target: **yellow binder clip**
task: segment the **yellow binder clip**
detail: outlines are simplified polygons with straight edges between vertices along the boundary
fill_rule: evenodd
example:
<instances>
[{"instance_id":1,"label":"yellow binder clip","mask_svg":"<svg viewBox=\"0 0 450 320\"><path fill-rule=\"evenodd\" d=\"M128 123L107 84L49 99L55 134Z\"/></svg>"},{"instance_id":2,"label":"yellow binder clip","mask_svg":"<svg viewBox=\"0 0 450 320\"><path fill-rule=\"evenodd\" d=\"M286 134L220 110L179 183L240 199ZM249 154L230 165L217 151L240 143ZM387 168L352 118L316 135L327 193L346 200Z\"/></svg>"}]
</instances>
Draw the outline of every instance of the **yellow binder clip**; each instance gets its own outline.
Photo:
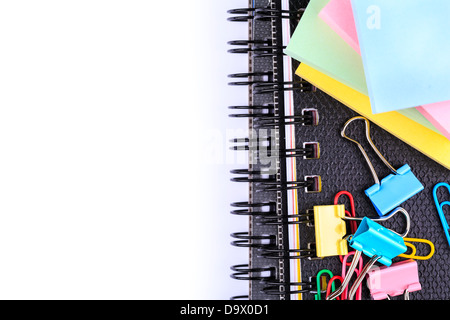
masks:
<instances>
[{"instance_id":1,"label":"yellow binder clip","mask_svg":"<svg viewBox=\"0 0 450 320\"><path fill-rule=\"evenodd\" d=\"M324 206L314 206L314 221L316 241L316 255L321 258L330 256L347 255L348 253L348 249L347 240L343 238L346 236L346 223L343 219L345 216L345 205L328 205Z\"/></svg>"}]
</instances>

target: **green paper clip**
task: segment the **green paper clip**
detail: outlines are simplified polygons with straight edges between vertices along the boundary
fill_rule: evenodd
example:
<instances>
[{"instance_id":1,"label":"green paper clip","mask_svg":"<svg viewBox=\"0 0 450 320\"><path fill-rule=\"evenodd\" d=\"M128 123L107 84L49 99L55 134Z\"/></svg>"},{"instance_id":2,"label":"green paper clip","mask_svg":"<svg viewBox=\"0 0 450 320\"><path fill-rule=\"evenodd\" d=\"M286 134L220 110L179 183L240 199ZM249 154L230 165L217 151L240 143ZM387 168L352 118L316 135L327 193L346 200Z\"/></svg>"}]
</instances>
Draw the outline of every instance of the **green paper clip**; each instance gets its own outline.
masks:
<instances>
[{"instance_id":1,"label":"green paper clip","mask_svg":"<svg viewBox=\"0 0 450 320\"><path fill-rule=\"evenodd\" d=\"M321 300L321 282L320 280L322 275L326 273L327 274L329 275L330 279L333 278L333 274L330 270L324 269L318 272L316 279L317 287L317 293L315 296L315 300ZM334 291L335 289L335 285L333 281L332 286L332 290Z\"/></svg>"}]
</instances>

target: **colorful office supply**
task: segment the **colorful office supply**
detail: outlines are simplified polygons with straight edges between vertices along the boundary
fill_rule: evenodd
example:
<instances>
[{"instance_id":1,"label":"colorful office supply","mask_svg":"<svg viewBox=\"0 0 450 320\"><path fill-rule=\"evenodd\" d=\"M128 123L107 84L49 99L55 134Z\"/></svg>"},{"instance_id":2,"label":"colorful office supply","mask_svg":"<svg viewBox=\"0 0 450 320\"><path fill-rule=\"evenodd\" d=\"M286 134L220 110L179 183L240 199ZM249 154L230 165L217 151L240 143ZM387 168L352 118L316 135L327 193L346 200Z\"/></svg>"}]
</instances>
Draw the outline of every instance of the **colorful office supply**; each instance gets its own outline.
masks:
<instances>
[{"instance_id":1,"label":"colorful office supply","mask_svg":"<svg viewBox=\"0 0 450 320\"><path fill-rule=\"evenodd\" d=\"M422 106L416 108L438 131L448 139L450 139L450 102L446 101Z\"/></svg>"},{"instance_id":2,"label":"colorful office supply","mask_svg":"<svg viewBox=\"0 0 450 320\"><path fill-rule=\"evenodd\" d=\"M371 297L375 300L382 300L397 296L404 295L406 300L409 300L409 293L415 292L422 289L419 279L419 275L417 262L413 260L407 260L399 262L393 264L389 267L383 266L370 269L367 274L367 285L370 291Z\"/></svg>"},{"instance_id":3,"label":"colorful office supply","mask_svg":"<svg viewBox=\"0 0 450 320\"><path fill-rule=\"evenodd\" d=\"M357 251L361 251L366 255L371 258L375 256L379 257L378 261L387 266L391 266L393 258L407 251L407 249L402 236L382 226L376 222L366 217L362 221L357 231L349 240L349 245Z\"/></svg>"},{"instance_id":4,"label":"colorful office supply","mask_svg":"<svg viewBox=\"0 0 450 320\"><path fill-rule=\"evenodd\" d=\"M310 82L318 88L371 121L440 164L450 170L450 140L432 130L425 127L395 111L387 113L377 114L372 114L369 97L343 84L331 77L311 67L303 62L296 71L297 75Z\"/></svg>"},{"instance_id":5,"label":"colorful office supply","mask_svg":"<svg viewBox=\"0 0 450 320\"><path fill-rule=\"evenodd\" d=\"M373 113L380 113L450 100L450 62L448 58L450 54L450 20L448 16L450 9L450 2L446 0L408 0L407 4L403 1L381 0L352 0L352 5L367 85Z\"/></svg>"},{"instance_id":6,"label":"colorful office supply","mask_svg":"<svg viewBox=\"0 0 450 320\"><path fill-rule=\"evenodd\" d=\"M351 4L351 0L331 0L322 10L319 14L319 17L324 21L351 47L360 54L358 38ZM412 110L416 110L422 114L439 132L449 139L450 139L450 101L446 101L425 105L414 108L405 109L402 111ZM408 115L402 112L405 115L414 117L415 113Z\"/></svg>"},{"instance_id":7,"label":"colorful office supply","mask_svg":"<svg viewBox=\"0 0 450 320\"><path fill-rule=\"evenodd\" d=\"M366 194L369 198L380 216L385 215L396 207L412 197L424 189L424 187L411 170L410 166L406 164L397 170L395 174L391 174L365 191Z\"/></svg>"},{"instance_id":8,"label":"colorful office supply","mask_svg":"<svg viewBox=\"0 0 450 320\"><path fill-rule=\"evenodd\" d=\"M337 193L334 198L334 205L338 205L338 204L340 197L344 195L348 197L348 200L350 204L350 211L346 210L345 211L346 216L352 217L356 217L355 206L353 195L349 192L344 190ZM351 221L350 225L351 233L355 233L357 229L357 225L356 221Z\"/></svg>"},{"instance_id":9,"label":"colorful office supply","mask_svg":"<svg viewBox=\"0 0 450 320\"><path fill-rule=\"evenodd\" d=\"M332 288L330 289L335 290L335 286L334 282L331 282L331 280L334 276L332 272L331 271L327 269L322 269L324 270L319 271L316 277L317 291L317 292L315 295L315 300L321 300L322 285L321 280L322 282L322 277L325 277L325 275L328 275L330 279L330 281ZM325 288L327 288L327 285L325 285Z\"/></svg>"},{"instance_id":10,"label":"colorful office supply","mask_svg":"<svg viewBox=\"0 0 450 320\"><path fill-rule=\"evenodd\" d=\"M440 219L444 230L444 233L446 237L449 244L450 246L450 236L449 232L450 228L447 221L443 210L444 206L449 206L450 208L450 201L446 201L440 202L438 198L437 192L439 188L443 187L447 189L450 194L450 185L447 183L441 182L443 183L438 183L433 189L433 196L434 200L438 213Z\"/></svg>"},{"instance_id":11,"label":"colorful office supply","mask_svg":"<svg viewBox=\"0 0 450 320\"><path fill-rule=\"evenodd\" d=\"M343 283L347 270L342 278L340 269L344 266L348 270L353 260L351 254L348 259L333 257L317 258L314 232L312 206L327 204L344 204L349 213L344 219L348 234L356 234L355 221L345 219L360 216L378 217L370 201L360 192L374 184L364 162L361 168L348 160L360 155L356 149L350 154L352 145L347 143L339 134L344 123L355 114L340 102L295 74L298 64L287 55L282 55L282 48L288 45L293 29L301 19L308 4L317 1L255 0L233 12L233 21L239 21L248 32L246 37L237 37L229 44L245 63L230 72L241 77L245 102L232 106L233 118L247 119L232 142L232 147L239 142L239 157L243 153L243 162L239 161L239 172L249 176L237 181L247 181L231 206L233 216L248 222L240 231L247 231L231 234L246 242L232 241L233 245L238 245L249 253L232 268L232 278L245 282L242 290L233 290L237 299L270 300L313 300L320 290L322 300L326 299L324 289L327 284L327 296ZM443 235L438 242L442 226L434 206L423 205L434 201L431 190L406 203L411 210L411 232L415 237L424 238L434 235L436 249L432 258L419 264L423 289L413 296L418 300L450 298L450 292L445 280L450 276L450 269L442 268L442 262L448 258L448 244ZM448 181L448 168L439 165L396 138L373 126L372 138L378 148L397 169L408 162L417 178L429 187L429 182ZM436 144L438 152L450 154L445 144L416 128L421 126L405 116L404 110L379 119L387 119L397 133L416 136L426 144ZM418 258L429 256L428 246L423 243L408 242L411 238L403 238L408 251L393 259L394 263L403 260L403 254ZM266 164L260 160L270 152L276 158L277 176L261 176ZM369 258L362 254L347 287L351 288L354 281L361 273ZM321 193L307 194L311 189L313 179L305 179L306 176L322 176L323 189ZM347 190L353 193L356 206L352 209L352 201L340 195L337 202L335 196L339 190ZM336 274L331 280L325 272L320 278L320 285L316 288L316 276L324 268ZM318 49L330 60L340 58L331 47L329 50ZM357 287L362 289L362 300L372 299L364 281ZM382 225L400 233L402 221ZM380 169L376 168L381 180L390 173L381 162ZM259 127L272 118L277 118L267 132ZM320 144L320 159L308 144ZM324 39L316 34L320 29L307 31L319 42ZM321 122L313 127L312 108ZM295 116L296 125L285 125ZM438 190L439 199L444 200L443 190ZM372 164L380 162L375 154ZM350 98L361 102L357 94ZM338 299L346 299L348 295L341 294ZM309 190L302 189L306 180ZM348 246L349 254L356 251ZM448 207L443 207L448 218ZM369 156L372 150L365 146ZM358 289L353 296L358 299ZM301 152L307 152L307 160ZM359 264L363 257L365 263ZM346 43L337 35L341 42Z\"/></svg>"},{"instance_id":12,"label":"colorful office supply","mask_svg":"<svg viewBox=\"0 0 450 320\"><path fill-rule=\"evenodd\" d=\"M400 254L399 257L418 260L428 260L433 256L435 252L435 248L434 244L430 241L425 239L411 238L404 238L405 244L408 247L412 249L412 252L408 254L404 253L405 254ZM423 243L427 244L430 248L428 255L423 256L416 255L417 251L417 248L410 242Z\"/></svg>"},{"instance_id":13,"label":"colorful office supply","mask_svg":"<svg viewBox=\"0 0 450 320\"><path fill-rule=\"evenodd\" d=\"M406 227L403 234L399 234L382 226L373 220L366 217L362 218L356 233L347 237L350 246L356 250L354 257L347 273L340 287L327 298L327 300L332 300L343 293L349 282L356 268L359 259L363 253L371 258L357 278L349 291L348 299L352 300L359 286L370 268L378 261L386 266L391 266L393 258L407 251L403 238L406 237L410 229L410 219L409 215L405 209L399 207L387 216L377 220L384 221L389 219L399 212L404 214L407 219ZM347 220L359 220L359 218L352 218L346 217Z\"/></svg>"},{"instance_id":14,"label":"colorful office supply","mask_svg":"<svg viewBox=\"0 0 450 320\"><path fill-rule=\"evenodd\" d=\"M373 204L378 214L382 216L386 214L425 188L421 183L412 172L410 167L406 164L400 168L396 170L393 167L385 158L375 146L370 136L370 124L369 120L360 116L352 118L346 122L341 132L341 136L356 144L362 153L372 173L375 183L372 187L368 188L365 192ZM348 137L346 134L346 130L351 122L364 120L366 132L366 137L370 145L377 155L383 162L393 173L380 181L372 164L367 154L361 144L357 141Z\"/></svg>"},{"instance_id":15,"label":"colorful office supply","mask_svg":"<svg viewBox=\"0 0 450 320\"><path fill-rule=\"evenodd\" d=\"M316 240L316 253L318 257L323 257L341 255L346 255L348 251L347 241L343 238L346 236L346 222L342 219L345 215L345 205L329 205L327 206L314 206L314 223Z\"/></svg>"},{"instance_id":16,"label":"colorful office supply","mask_svg":"<svg viewBox=\"0 0 450 320\"><path fill-rule=\"evenodd\" d=\"M311 0L286 48L285 53L293 58L310 66L348 86L368 96L368 91L361 56L354 50L335 32L318 16L321 11L328 4L329 0ZM440 133L415 107L398 111L403 115L438 133Z\"/></svg>"},{"instance_id":17,"label":"colorful office supply","mask_svg":"<svg viewBox=\"0 0 450 320\"><path fill-rule=\"evenodd\" d=\"M351 265L351 263L347 263L347 260L353 255L355 255L356 251L351 251L343 258L342 265L342 270L341 275L342 279L341 283L343 283L343 279L347 278L346 277L347 272L346 267L350 265ZM358 267L354 269L356 270L354 272L358 278L359 274L363 271L363 259L360 255L359 260L359 262ZM356 293L355 300L361 300L362 288L361 284L357 289ZM347 286L339 297L343 300L347 300L348 296L348 288Z\"/></svg>"},{"instance_id":18,"label":"colorful office supply","mask_svg":"<svg viewBox=\"0 0 450 320\"><path fill-rule=\"evenodd\" d=\"M287 55L301 62L303 62L329 75L343 83L361 92L367 91L365 76L363 70L362 60L359 54L352 49L318 16L329 0L311 0L291 38L285 51ZM329 58L331 54L333 58Z\"/></svg>"},{"instance_id":19,"label":"colorful office supply","mask_svg":"<svg viewBox=\"0 0 450 320\"><path fill-rule=\"evenodd\" d=\"M351 4L351 0L330 0L328 4L320 11L319 16L325 22L345 41L357 52L360 54L360 50L359 46L358 37L354 21L354 18Z\"/></svg>"},{"instance_id":20,"label":"colorful office supply","mask_svg":"<svg viewBox=\"0 0 450 320\"><path fill-rule=\"evenodd\" d=\"M335 290L335 281L338 280L342 283L343 281L343 277L339 276L333 276L328 283L327 287L326 298ZM336 297L335 300L341 300L341 298L340 297Z\"/></svg>"}]
</instances>

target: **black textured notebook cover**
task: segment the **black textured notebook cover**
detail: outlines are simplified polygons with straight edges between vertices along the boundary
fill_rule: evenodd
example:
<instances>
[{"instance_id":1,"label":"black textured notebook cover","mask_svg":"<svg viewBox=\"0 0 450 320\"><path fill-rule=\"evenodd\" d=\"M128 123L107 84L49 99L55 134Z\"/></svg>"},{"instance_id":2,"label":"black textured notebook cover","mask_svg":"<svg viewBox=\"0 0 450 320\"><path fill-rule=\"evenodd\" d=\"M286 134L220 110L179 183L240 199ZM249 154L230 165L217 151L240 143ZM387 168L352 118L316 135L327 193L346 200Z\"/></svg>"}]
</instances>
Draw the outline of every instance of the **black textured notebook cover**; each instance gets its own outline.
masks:
<instances>
[{"instance_id":1,"label":"black textured notebook cover","mask_svg":"<svg viewBox=\"0 0 450 320\"><path fill-rule=\"evenodd\" d=\"M356 216L378 217L372 204L364 192L374 181L368 166L356 145L341 137L340 132L347 120L358 115L347 107L319 90L302 92L298 89L294 92L295 104L295 114L300 114L304 108L317 108L320 117L319 126L307 126L297 125L295 131L297 147L301 148L304 142L319 142L321 151L320 159L305 160L297 157L297 179L302 182L307 175L319 175L322 180L322 191L318 193L306 193L302 190L298 190L298 201L300 214L317 205L332 205L336 194L340 191L346 190L352 194L355 200ZM436 252L430 260L417 260L422 290L410 294L410 300L435 300L450 299L450 247L445 237L432 195L433 187L440 182L450 183L450 171L377 126L371 123L371 136L374 143L387 160L397 169L407 163L424 186L424 190L400 205L407 210L411 218L411 226L408 237L426 239L434 242ZM271 269L269 276L250 279L250 299L289 299L289 294L268 294L281 289L277 284L289 283L289 262L285 259L268 259L264 257L264 248L256 247L249 249L250 257L249 268L259 271ZM340 275L342 265L338 257L329 257L322 259L301 259L302 282L315 282L315 277L320 270L328 269L335 275ZM363 144L380 179L385 177L391 173L376 155L366 141L363 122L355 122L349 126L348 135ZM287 234L280 235L280 226L260 224L258 218L250 216L250 234L254 236L261 235L274 235L278 237L274 244L287 243ZM252 202L257 203L277 202L277 195L273 192L261 192L259 183L253 183L250 188L250 197ZM271 23L267 21L255 21L252 26L254 39L263 39L272 35ZM264 72L273 68L271 57L253 59L251 67L252 72ZM301 248L306 248L309 242L314 243L314 229L301 224ZM401 214L381 224L400 233L404 229L405 224ZM271 95L252 94L251 99L254 105L273 102ZM306 6L309 1L290 1L292 11ZM428 246L416 243L419 256L428 254ZM315 285L310 291L302 294L302 299L314 300ZM364 280L363 285L362 299L369 300L370 295ZM260 0L255 3L257 7L265 7L271 1ZM440 198L449 200L450 196L441 190L439 194ZM339 201L348 208L349 200L344 196ZM297 22L293 21L291 30L295 30ZM404 260L397 257L394 262ZM363 255L364 263L369 260ZM282 228L282 232L286 233L288 229ZM299 65L294 61L294 69ZM392 299L403 299L403 297L395 297ZM294 80L301 80L297 75ZM252 170L259 169L257 165Z\"/></svg>"}]
</instances>

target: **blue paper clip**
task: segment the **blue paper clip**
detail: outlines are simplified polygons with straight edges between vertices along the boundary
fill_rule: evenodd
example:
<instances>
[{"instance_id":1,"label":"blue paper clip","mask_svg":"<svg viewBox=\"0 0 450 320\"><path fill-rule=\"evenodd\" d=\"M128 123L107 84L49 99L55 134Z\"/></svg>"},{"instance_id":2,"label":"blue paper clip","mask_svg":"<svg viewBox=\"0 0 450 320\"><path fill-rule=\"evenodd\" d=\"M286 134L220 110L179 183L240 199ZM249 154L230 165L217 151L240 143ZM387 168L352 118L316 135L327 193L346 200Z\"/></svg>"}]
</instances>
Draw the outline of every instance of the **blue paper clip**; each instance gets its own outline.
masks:
<instances>
[{"instance_id":1,"label":"blue paper clip","mask_svg":"<svg viewBox=\"0 0 450 320\"><path fill-rule=\"evenodd\" d=\"M443 226L445 235L450 246L450 241L449 228L450 230L448 223L444 214L443 207L447 204L450 208L450 201L445 201L441 203L440 204L437 196L437 192L438 188L442 187L446 187L450 194L450 185L442 182L443 183L439 183L434 187L433 192L433 196L436 206L441 222Z\"/></svg>"},{"instance_id":2,"label":"blue paper clip","mask_svg":"<svg viewBox=\"0 0 450 320\"><path fill-rule=\"evenodd\" d=\"M424 188L421 182L416 177L407 163L396 171L390 163L389 163L376 147L370 137L370 124L368 119L360 116L348 120L341 132L341 136L357 144L370 168L372 174L376 184L364 191L375 207L377 213L381 216L385 215L416 194L423 190ZM348 137L345 132L349 124L356 120L364 120L366 124L366 137L371 147L383 162L393 173L380 181L372 164L366 152L360 143Z\"/></svg>"},{"instance_id":3,"label":"blue paper clip","mask_svg":"<svg viewBox=\"0 0 450 320\"><path fill-rule=\"evenodd\" d=\"M391 266L393 258L407 251L407 247L404 242L404 238L408 234L410 227L410 219L409 215L405 209L399 207L395 210L385 217L377 220L382 221L389 219L395 214L399 212L404 214L407 219L406 231L401 235L380 225L376 222L366 217L362 218L361 223L354 235L348 236L349 245L356 250L351 264L345 278L342 283L340 288L331 294L327 299L332 300L341 294L347 286L354 272L362 253L372 258L366 265L358 276L349 292L348 296L349 300L352 300L356 290L371 267L378 261L387 266ZM358 218L346 217L347 220L358 220Z\"/></svg>"}]
</instances>

